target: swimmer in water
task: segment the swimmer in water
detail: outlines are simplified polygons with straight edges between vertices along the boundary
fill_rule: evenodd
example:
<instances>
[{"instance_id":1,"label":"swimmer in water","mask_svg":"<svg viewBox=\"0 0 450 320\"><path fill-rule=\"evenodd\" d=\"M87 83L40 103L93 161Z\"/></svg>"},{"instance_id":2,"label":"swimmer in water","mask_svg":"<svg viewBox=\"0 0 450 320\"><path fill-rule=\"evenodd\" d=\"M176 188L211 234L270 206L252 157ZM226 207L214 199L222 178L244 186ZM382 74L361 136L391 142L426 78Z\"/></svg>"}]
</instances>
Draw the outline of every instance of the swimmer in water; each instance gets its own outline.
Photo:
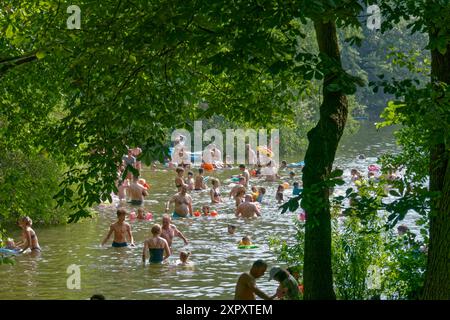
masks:
<instances>
[{"instance_id":1,"label":"swimmer in water","mask_svg":"<svg viewBox=\"0 0 450 320\"><path fill-rule=\"evenodd\" d=\"M210 216L210 207L208 205L204 205L202 208L202 212L203 216Z\"/></svg>"},{"instance_id":2,"label":"swimmer in water","mask_svg":"<svg viewBox=\"0 0 450 320\"><path fill-rule=\"evenodd\" d=\"M118 221L110 225L110 229L107 235L101 244L103 246L114 232L114 239L112 243L112 247L126 247L129 245L126 241L126 237L128 237L130 241L130 245L134 247L134 241L131 230L131 226L126 222L125 223L126 211L123 209L118 209L116 214L117 214Z\"/></svg>"},{"instance_id":3,"label":"swimmer in water","mask_svg":"<svg viewBox=\"0 0 450 320\"><path fill-rule=\"evenodd\" d=\"M136 218L141 220L145 220L146 218L144 213L144 209L143 208L139 208L137 211L137 216Z\"/></svg>"},{"instance_id":4,"label":"swimmer in water","mask_svg":"<svg viewBox=\"0 0 450 320\"><path fill-rule=\"evenodd\" d=\"M194 175L192 171L189 171L187 175L187 177L185 183L187 185L187 189L190 191L194 190L195 181L194 180Z\"/></svg>"},{"instance_id":5,"label":"swimmer in water","mask_svg":"<svg viewBox=\"0 0 450 320\"><path fill-rule=\"evenodd\" d=\"M261 216L260 210L256 204L252 202L252 195L248 194L249 195L245 195L245 202L240 204L236 210L236 217L240 217L241 216L245 218L252 218L257 216Z\"/></svg>"},{"instance_id":6,"label":"swimmer in water","mask_svg":"<svg viewBox=\"0 0 450 320\"><path fill-rule=\"evenodd\" d=\"M260 187L258 190L258 193L257 202L262 203L263 198L266 193L266 189L264 187Z\"/></svg>"},{"instance_id":7,"label":"swimmer in water","mask_svg":"<svg viewBox=\"0 0 450 320\"><path fill-rule=\"evenodd\" d=\"M199 191L203 190L207 188L205 183L204 180L204 175L203 177L204 170L203 168L199 168L198 171L198 175L195 177L194 190Z\"/></svg>"},{"instance_id":8,"label":"swimmer in water","mask_svg":"<svg viewBox=\"0 0 450 320\"><path fill-rule=\"evenodd\" d=\"M239 243L239 246L248 246L252 245L251 238L248 236L244 236Z\"/></svg>"},{"instance_id":9,"label":"swimmer in water","mask_svg":"<svg viewBox=\"0 0 450 320\"><path fill-rule=\"evenodd\" d=\"M276 201L277 199L278 203L282 203L282 202L284 198L284 193L283 195L284 190L284 186L280 184L278 187L276 194Z\"/></svg>"},{"instance_id":10,"label":"swimmer in water","mask_svg":"<svg viewBox=\"0 0 450 320\"><path fill-rule=\"evenodd\" d=\"M184 181L183 176L185 171L184 168L180 167L177 167L176 170L177 175L175 179L175 184L178 191L180 191L181 187L183 186L187 186Z\"/></svg>"},{"instance_id":11,"label":"swimmer in water","mask_svg":"<svg viewBox=\"0 0 450 320\"><path fill-rule=\"evenodd\" d=\"M23 241L22 241L18 244L21 251L19 252L23 252L29 248L30 248L32 252L36 252L37 253L41 251L36 233L35 232L31 227L32 225L32 221L30 217L26 216L21 218L18 223L20 228L22 229L22 237Z\"/></svg>"},{"instance_id":12,"label":"swimmer in water","mask_svg":"<svg viewBox=\"0 0 450 320\"><path fill-rule=\"evenodd\" d=\"M150 255L149 262L153 264L157 264L161 263L167 259L171 255L171 251L169 246L167 240L161 237L161 233L162 229L159 224L154 224L151 230L152 237L144 241L144 245L142 257L144 265L147 257L147 252Z\"/></svg>"},{"instance_id":13,"label":"swimmer in water","mask_svg":"<svg viewBox=\"0 0 450 320\"><path fill-rule=\"evenodd\" d=\"M179 265L189 265L192 263L189 260L189 258L191 254L190 252L182 251L180 253L180 261Z\"/></svg>"},{"instance_id":14,"label":"swimmer in water","mask_svg":"<svg viewBox=\"0 0 450 320\"><path fill-rule=\"evenodd\" d=\"M218 203L222 202L221 195L219 189L219 180L215 178L213 178L212 180L211 178L212 186L212 187L210 191L211 203Z\"/></svg>"},{"instance_id":15,"label":"swimmer in water","mask_svg":"<svg viewBox=\"0 0 450 320\"><path fill-rule=\"evenodd\" d=\"M237 227L234 225L228 225L227 228L229 234L235 234Z\"/></svg>"}]
</instances>

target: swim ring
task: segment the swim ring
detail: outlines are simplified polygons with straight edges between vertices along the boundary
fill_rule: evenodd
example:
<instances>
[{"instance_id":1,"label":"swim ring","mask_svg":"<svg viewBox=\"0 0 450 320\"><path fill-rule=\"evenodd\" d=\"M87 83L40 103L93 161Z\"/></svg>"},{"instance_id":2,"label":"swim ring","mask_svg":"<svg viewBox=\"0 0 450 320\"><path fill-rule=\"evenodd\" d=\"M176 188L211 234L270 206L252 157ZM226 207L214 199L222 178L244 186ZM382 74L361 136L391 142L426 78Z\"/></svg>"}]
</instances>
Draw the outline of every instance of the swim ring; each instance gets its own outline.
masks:
<instances>
[{"instance_id":1,"label":"swim ring","mask_svg":"<svg viewBox=\"0 0 450 320\"><path fill-rule=\"evenodd\" d=\"M239 244L238 249L252 249L259 248L259 246L257 245L240 245Z\"/></svg>"},{"instance_id":2,"label":"swim ring","mask_svg":"<svg viewBox=\"0 0 450 320\"><path fill-rule=\"evenodd\" d=\"M218 212L214 210L210 212L210 214L213 218L214 217L218 215Z\"/></svg>"},{"instance_id":3,"label":"swim ring","mask_svg":"<svg viewBox=\"0 0 450 320\"><path fill-rule=\"evenodd\" d=\"M195 211L193 215L196 217L200 217L201 216L201 212L199 211Z\"/></svg>"},{"instance_id":4,"label":"swim ring","mask_svg":"<svg viewBox=\"0 0 450 320\"><path fill-rule=\"evenodd\" d=\"M380 166L379 168L377 165L372 164L368 166L368 170L371 172L375 171L375 172L380 170Z\"/></svg>"}]
</instances>

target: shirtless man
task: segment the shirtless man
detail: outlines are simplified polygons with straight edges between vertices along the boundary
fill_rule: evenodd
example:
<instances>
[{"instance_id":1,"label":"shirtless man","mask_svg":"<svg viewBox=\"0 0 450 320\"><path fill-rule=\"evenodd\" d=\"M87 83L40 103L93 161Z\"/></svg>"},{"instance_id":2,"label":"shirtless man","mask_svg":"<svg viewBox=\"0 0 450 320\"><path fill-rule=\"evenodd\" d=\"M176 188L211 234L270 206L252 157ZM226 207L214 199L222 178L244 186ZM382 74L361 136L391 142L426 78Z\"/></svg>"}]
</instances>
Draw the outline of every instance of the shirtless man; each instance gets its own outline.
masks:
<instances>
[{"instance_id":1,"label":"shirtless man","mask_svg":"<svg viewBox=\"0 0 450 320\"><path fill-rule=\"evenodd\" d=\"M166 208L166 214L169 210L170 206L171 203L175 203L175 209L173 213L174 218L175 217L188 217L188 213L191 217L193 213L192 204L192 198L187 193L187 186L183 184L180 188L180 192L179 192L172 197L167 203Z\"/></svg>"},{"instance_id":2,"label":"shirtless man","mask_svg":"<svg viewBox=\"0 0 450 320\"><path fill-rule=\"evenodd\" d=\"M195 178L194 189L195 190L197 191L206 189L206 185L204 181L204 175L203 177L204 170L203 168L199 168L198 170L198 174Z\"/></svg>"},{"instance_id":3,"label":"shirtless man","mask_svg":"<svg viewBox=\"0 0 450 320\"><path fill-rule=\"evenodd\" d=\"M107 242L113 232L114 234L114 239L112 243L112 247L125 247L128 245L126 241L126 235L129 238L131 246L134 246L134 240L131 231L131 226L125 222L126 211L123 209L118 209L117 212L118 221L110 225L110 229L107 235L101 244L102 246Z\"/></svg>"},{"instance_id":4,"label":"shirtless man","mask_svg":"<svg viewBox=\"0 0 450 320\"><path fill-rule=\"evenodd\" d=\"M256 300L256 295L261 298L265 300L271 300L275 297L270 297L259 289L256 285L256 279L257 279L263 276L267 268L267 264L261 260L256 260L253 264L251 269L249 273L243 273L239 278L235 290L235 295L234 300Z\"/></svg>"},{"instance_id":5,"label":"shirtless man","mask_svg":"<svg viewBox=\"0 0 450 320\"><path fill-rule=\"evenodd\" d=\"M128 193L131 200L131 203L135 205L142 205L144 200L144 197L148 195L146 188L142 185L138 183L139 181L139 177L135 176L133 176L133 180L132 184L128 187Z\"/></svg>"},{"instance_id":6,"label":"shirtless man","mask_svg":"<svg viewBox=\"0 0 450 320\"><path fill-rule=\"evenodd\" d=\"M236 217L243 216L241 217L247 218L251 218L257 216L261 216L260 211L256 204L252 203L253 198L251 194L247 194L246 196L245 194L245 202L239 205L236 210Z\"/></svg>"},{"instance_id":7,"label":"shirtless man","mask_svg":"<svg viewBox=\"0 0 450 320\"><path fill-rule=\"evenodd\" d=\"M165 214L164 214L162 218L162 223L161 234L160 236L166 240L169 246L170 247L171 247L173 240L174 237L176 236L182 239L187 246L188 242L188 241L181 232L177 229L175 225L171 224L171 219L169 215Z\"/></svg>"}]
</instances>

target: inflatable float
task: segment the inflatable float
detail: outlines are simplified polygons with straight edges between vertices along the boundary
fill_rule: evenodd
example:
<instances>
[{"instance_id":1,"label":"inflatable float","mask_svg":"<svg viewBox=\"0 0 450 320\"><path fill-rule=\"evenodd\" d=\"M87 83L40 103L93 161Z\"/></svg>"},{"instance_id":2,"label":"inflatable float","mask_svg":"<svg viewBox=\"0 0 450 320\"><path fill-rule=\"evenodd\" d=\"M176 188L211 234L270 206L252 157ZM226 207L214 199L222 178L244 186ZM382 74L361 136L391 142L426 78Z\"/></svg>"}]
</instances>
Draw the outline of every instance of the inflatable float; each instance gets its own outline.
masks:
<instances>
[{"instance_id":1,"label":"inflatable float","mask_svg":"<svg viewBox=\"0 0 450 320\"><path fill-rule=\"evenodd\" d=\"M301 162L291 163L287 165L288 168L292 168L301 167L305 165L305 162L303 161L299 161Z\"/></svg>"},{"instance_id":2,"label":"inflatable float","mask_svg":"<svg viewBox=\"0 0 450 320\"><path fill-rule=\"evenodd\" d=\"M238 245L238 249L255 249L260 247L257 245L251 244L253 245Z\"/></svg>"},{"instance_id":3,"label":"inflatable float","mask_svg":"<svg viewBox=\"0 0 450 320\"><path fill-rule=\"evenodd\" d=\"M4 248L0 248L0 255L18 255L19 253L19 251L17 250L8 249Z\"/></svg>"}]
</instances>

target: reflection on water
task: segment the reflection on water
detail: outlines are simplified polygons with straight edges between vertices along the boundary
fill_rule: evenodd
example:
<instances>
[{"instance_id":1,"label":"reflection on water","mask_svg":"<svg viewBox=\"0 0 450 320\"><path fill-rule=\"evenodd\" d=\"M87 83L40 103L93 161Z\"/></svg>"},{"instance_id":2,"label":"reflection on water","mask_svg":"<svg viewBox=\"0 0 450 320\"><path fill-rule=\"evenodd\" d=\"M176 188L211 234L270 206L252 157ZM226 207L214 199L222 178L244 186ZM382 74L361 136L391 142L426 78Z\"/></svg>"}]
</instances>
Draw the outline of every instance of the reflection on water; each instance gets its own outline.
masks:
<instances>
[{"instance_id":1,"label":"reflection on water","mask_svg":"<svg viewBox=\"0 0 450 320\"><path fill-rule=\"evenodd\" d=\"M145 201L145 208L153 213L154 221L131 221L136 248L113 248L109 246L101 247L100 243L107 232L110 224L115 221L116 204L99 205L97 217L75 224L46 228L36 228L43 251L39 257L33 258L27 255L17 257L15 266L0 265L0 299L87 299L94 293L104 294L107 299L233 299L236 279L244 271L248 271L255 259L265 259L270 267L277 263L275 255L268 249L268 238L274 235L292 242L294 230L291 219L296 219L297 213L281 214L274 200L277 184L255 180L253 184L265 186L267 191L262 207L262 218L243 221L234 217L234 200L224 196L226 202L213 208L219 212L219 216L214 218L200 217L173 221L190 241L186 247L181 239L174 239L173 254L166 265L142 265L143 240L150 236L150 227L155 220L160 224L165 203L175 191L174 182L175 173L163 169L152 171L148 169L143 175L151 185L149 200ZM396 150L391 130L376 131L369 123L365 123L359 133L343 141L337 155L336 166L345 169L345 178L349 178L351 168L355 167L365 172L368 164L375 161L377 156L384 152L392 152ZM67 267L73 263L81 267L81 290L67 290ZM208 191L192 193L194 210L209 202ZM237 243L245 235L249 235L260 248L243 250L237 248ZM269 282L267 274L257 282L261 289L273 295L277 286L275 281ZM177 266L180 250L191 250L192 266ZM211 173L223 181L239 171L234 169ZM229 235L226 228L229 222L239 226L235 235ZM228 195L231 186L224 184L220 188L223 195ZM357 154L365 153L366 160L356 160ZM13 237L20 237L19 230L14 230ZM286 159L290 162L301 161L303 157L296 159ZM285 192L286 196L291 194L291 189ZM125 204L126 209L133 209L130 205Z\"/></svg>"}]
</instances>

